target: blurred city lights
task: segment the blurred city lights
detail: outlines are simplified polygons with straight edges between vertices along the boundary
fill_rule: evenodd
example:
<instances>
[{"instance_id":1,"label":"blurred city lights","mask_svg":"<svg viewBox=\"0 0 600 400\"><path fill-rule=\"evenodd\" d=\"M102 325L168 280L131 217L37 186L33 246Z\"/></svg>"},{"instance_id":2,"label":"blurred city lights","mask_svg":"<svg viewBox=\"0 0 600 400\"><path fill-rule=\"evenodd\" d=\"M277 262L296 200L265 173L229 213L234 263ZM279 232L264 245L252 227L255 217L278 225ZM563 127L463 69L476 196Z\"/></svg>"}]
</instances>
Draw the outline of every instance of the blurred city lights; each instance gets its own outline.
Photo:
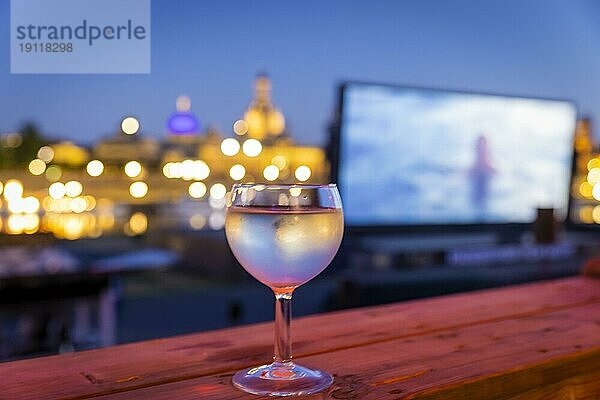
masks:
<instances>
[{"instance_id":1,"label":"blurred city lights","mask_svg":"<svg viewBox=\"0 0 600 400\"><path fill-rule=\"evenodd\" d=\"M140 175L142 171L142 165L137 161L130 161L125 164L124 171L127 176L132 178L136 177Z\"/></svg>"},{"instance_id":2,"label":"blurred city lights","mask_svg":"<svg viewBox=\"0 0 600 400\"><path fill-rule=\"evenodd\" d=\"M274 134L280 134L285 128L285 119L283 115L280 111L276 110L269 113L267 121L267 127L268 131Z\"/></svg>"},{"instance_id":3,"label":"blurred city lights","mask_svg":"<svg viewBox=\"0 0 600 400\"><path fill-rule=\"evenodd\" d=\"M181 164L177 162L169 162L163 166L163 175L168 178L181 178L183 174Z\"/></svg>"},{"instance_id":4,"label":"blurred city lights","mask_svg":"<svg viewBox=\"0 0 600 400\"><path fill-rule=\"evenodd\" d=\"M279 170L283 170L287 165L287 161L286 161L285 157L284 157L280 155L277 155L271 159L271 164L276 165Z\"/></svg>"},{"instance_id":5,"label":"blurred city lights","mask_svg":"<svg viewBox=\"0 0 600 400\"><path fill-rule=\"evenodd\" d=\"M260 142L258 140L254 139L247 139L243 144L243 148L242 146L243 152L244 154L249 157L254 157L258 156L261 152L262 150L262 146Z\"/></svg>"},{"instance_id":6,"label":"blurred city lights","mask_svg":"<svg viewBox=\"0 0 600 400\"><path fill-rule=\"evenodd\" d=\"M226 196L222 198L209 197L208 202L210 207L214 209L223 209L226 205L227 203Z\"/></svg>"},{"instance_id":7,"label":"blurred city lights","mask_svg":"<svg viewBox=\"0 0 600 400\"><path fill-rule=\"evenodd\" d=\"M225 217L223 213L221 212L214 212L210 214L208 221L209 227L214 230L218 230L223 228L225 224Z\"/></svg>"},{"instance_id":8,"label":"blurred city lights","mask_svg":"<svg viewBox=\"0 0 600 400\"><path fill-rule=\"evenodd\" d=\"M232 156L236 155L239 151L240 150L240 146L239 142L235 139L233 138L227 138L222 141L222 142L220 147L223 154L227 156Z\"/></svg>"},{"instance_id":9,"label":"blurred city lights","mask_svg":"<svg viewBox=\"0 0 600 400\"><path fill-rule=\"evenodd\" d=\"M93 177L97 177L101 175L103 173L104 169L104 164L99 160L92 160L87 164L86 169L87 173L91 176Z\"/></svg>"},{"instance_id":10,"label":"blurred city lights","mask_svg":"<svg viewBox=\"0 0 600 400\"><path fill-rule=\"evenodd\" d=\"M600 201L600 183L598 183L593 186L592 193L593 198L599 201Z\"/></svg>"},{"instance_id":11,"label":"blurred city lights","mask_svg":"<svg viewBox=\"0 0 600 400\"><path fill-rule=\"evenodd\" d=\"M59 182L55 182L49 186L48 192L50 196L54 199L60 199L64 197L66 193L65 185L63 183Z\"/></svg>"},{"instance_id":12,"label":"blurred city lights","mask_svg":"<svg viewBox=\"0 0 600 400\"><path fill-rule=\"evenodd\" d=\"M210 187L210 196L213 198L218 199L222 199L225 197L227 190L225 186L221 183L216 183Z\"/></svg>"},{"instance_id":13,"label":"blurred city lights","mask_svg":"<svg viewBox=\"0 0 600 400\"><path fill-rule=\"evenodd\" d=\"M20 198L14 198L9 201L8 202L7 207L9 212L15 214L24 212L24 199Z\"/></svg>"},{"instance_id":14,"label":"blurred city lights","mask_svg":"<svg viewBox=\"0 0 600 400\"><path fill-rule=\"evenodd\" d=\"M12 234L19 234L23 233L30 234L35 233L39 228L39 216L36 214L14 214L9 216L7 221L6 228L7 233Z\"/></svg>"},{"instance_id":15,"label":"blurred city lights","mask_svg":"<svg viewBox=\"0 0 600 400\"><path fill-rule=\"evenodd\" d=\"M128 135L132 135L138 132L140 126L139 122L136 118L132 117L126 117L121 123L121 128L124 133Z\"/></svg>"},{"instance_id":16,"label":"blurred city lights","mask_svg":"<svg viewBox=\"0 0 600 400\"><path fill-rule=\"evenodd\" d=\"M172 162L168 162L163 166L162 171L163 175L167 178L173 178L171 171L172 166L173 164Z\"/></svg>"},{"instance_id":17,"label":"blurred city lights","mask_svg":"<svg viewBox=\"0 0 600 400\"><path fill-rule=\"evenodd\" d=\"M81 213L85 211L86 211L87 205L87 204L84 198L80 197L75 197L71 202L70 206L72 211L76 213Z\"/></svg>"},{"instance_id":18,"label":"blurred city lights","mask_svg":"<svg viewBox=\"0 0 600 400\"><path fill-rule=\"evenodd\" d=\"M176 110L179 112L189 112L191 109L191 100L189 96L183 95L181 95L177 97L176 102Z\"/></svg>"},{"instance_id":19,"label":"blurred city lights","mask_svg":"<svg viewBox=\"0 0 600 400\"><path fill-rule=\"evenodd\" d=\"M141 181L137 181L132 183L129 188L129 191L132 197L137 198L143 198L148 192L148 186L145 182Z\"/></svg>"},{"instance_id":20,"label":"blurred city lights","mask_svg":"<svg viewBox=\"0 0 600 400\"><path fill-rule=\"evenodd\" d=\"M186 207L198 207L183 220L193 229L222 229L226 204L230 195L226 185L233 182L294 181L294 173L297 180L320 179L324 171L322 150L317 148L297 148L287 139L278 142L276 135L285 131L285 118L275 107L257 107L253 100L247 110L248 120L240 119L233 123L234 137L225 138L219 130L210 130L206 138L197 131L181 132L169 129L168 139L140 137L133 140L122 135L141 135L140 121L133 116L120 120L120 136L102 139L89 148L67 141L52 141L52 145L34 147L19 133L0 133L0 146L12 148L23 146L15 154L22 158L7 157L7 177L19 177L23 183L14 178L0 185L2 220L0 230L24 233L36 231L51 232L58 238L75 239L82 237L97 237L108 232L134 234L148 229L137 230L124 213L130 203L159 204L178 199L186 191L199 202L184 202ZM591 198L593 185L585 180L587 171L573 184L573 190ZM183 96L177 99L177 112L190 113L191 103L188 97ZM600 183L600 158L588 158L589 169L598 168L591 176ZM283 196L291 204L299 202L300 188L293 188ZM189 182L166 181L161 175L169 179L182 179ZM106 179L91 179L101 175ZM42 143L50 143L41 136ZM8 217L15 216L9 224Z\"/></svg>"},{"instance_id":21,"label":"blurred city lights","mask_svg":"<svg viewBox=\"0 0 600 400\"><path fill-rule=\"evenodd\" d=\"M188 191L191 197L195 198L199 198L203 197L206 193L207 189L206 185L202 182L194 182L189 186Z\"/></svg>"},{"instance_id":22,"label":"blurred city lights","mask_svg":"<svg viewBox=\"0 0 600 400\"><path fill-rule=\"evenodd\" d=\"M13 132L8 132L10 133L5 133L0 136L0 143L1 143L3 147L14 148L15 148L19 147L22 143L22 137L19 133Z\"/></svg>"},{"instance_id":23,"label":"blurred city lights","mask_svg":"<svg viewBox=\"0 0 600 400\"><path fill-rule=\"evenodd\" d=\"M600 168L600 158L593 158L588 161L587 166L588 171L594 168Z\"/></svg>"},{"instance_id":24,"label":"blurred city lights","mask_svg":"<svg viewBox=\"0 0 600 400\"><path fill-rule=\"evenodd\" d=\"M592 214L592 218L594 223L600 224L600 206L595 206L593 209Z\"/></svg>"},{"instance_id":25,"label":"blurred city lights","mask_svg":"<svg viewBox=\"0 0 600 400\"><path fill-rule=\"evenodd\" d=\"M248 127L246 121L242 120L238 120L234 122L233 126L233 130L235 134L239 135L243 135L247 133L248 129Z\"/></svg>"},{"instance_id":26,"label":"blurred city lights","mask_svg":"<svg viewBox=\"0 0 600 400\"><path fill-rule=\"evenodd\" d=\"M62 232L60 232L66 239L71 240L75 240L80 238L83 236L85 229L87 225L85 219L78 215L67 215L62 217Z\"/></svg>"},{"instance_id":27,"label":"blurred city lights","mask_svg":"<svg viewBox=\"0 0 600 400\"><path fill-rule=\"evenodd\" d=\"M210 168L208 166L204 161L200 160L195 160L192 165L192 175L193 179L197 180L201 180L205 179L209 176L210 172Z\"/></svg>"},{"instance_id":28,"label":"blurred city lights","mask_svg":"<svg viewBox=\"0 0 600 400\"><path fill-rule=\"evenodd\" d=\"M308 166L302 165L295 169L295 177L300 181L306 181L310 178L311 174L311 170Z\"/></svg>"},{"instance_id":29,"label":"blurred city lights","mask_svg":"<svg viewBox=\"0 0 600 400\"><path fill-rule=\"evenodd\" d=\"M29 196L23 199L23 201L22 208L23 212L32 214L37 212L38 211L40 207L40 203L38 199L37 198L32 196Z\"/></svg>"},{"instance_id":30,"label":"blurred city lights","mask_svg":"<svg viewBox=\"0 0 600 400\"><path fill-rule=\"evenodd\" d=\"M14 179L9 179L4 186L4 195L5 199L9 200L16 199L20 199L23 194L23 187L22 183L18 180Z\"/></svg>"},{"instance_id":31,"label":"blurred city lights","mask_svg":"<svg viewBox=\"0 0 600 400\"><path fill-rule=\"evenodd\" d=\"M182 178L187 181L192 180L205 180L210 174L210 169L204 161L200 160L191 160L189 159L182 162L169 162L163 166L163 175L168 178Z\"/></svg>"},{"instance_id":32,"label":"blurred city lights","mask_svg":"<svg viewBox=\"0 0 600 400\"><path fill-rule=\"evenodd\" d=\"M46 169L46 164L43 160L39 159L34 159L29 163L28 168L31 174L38 176L44 173Z\"/></svg>"},{"instance_id":33,"label":"blurred city lights","mask_svg":"<svg viewBox=\"0 0 600 400\"><path fill-rule=\"evenodd\" d=\"M190 217L189 222L190 226L195 230L199 230L203 228L205 226L206 222L206 218L204 215L200 214L195 214Z\"/></svg>"},{"instance_id":34,"label":"blurred city lights","mask_svg":"<svg viewBox=\"0 0 600 400\"><path fill-rule=\"evenodd\" d=\"M70 197L75 197L79 196L82 192L83 191L83 187L81 183L77 181L70 181L65 184L65 194Z\"/></svg>"},{"instance_id":35,"label":"blurred city lights","mask_svg":"<svg viewBox=\"0 0 600 400\"><path fill-rule=\"evenodd\" d=\"M230 177L234 180L239 180L243 179L246 173L246 171L245 167L239 164L235 164L230 168L229 173Z\"/></svg>"},{"instance_id":36,"label":"blurred city lights","mask_svg":"<svg viewBox=\"0 0 600 400\"><path fill-rule=\"evenodd\" d=\"M579 218L582 222L587 223L592 223L593 221L593 215L592 217L593 211L593 207L589 206L585 206L579 209Z\"/></svg>"},{"instance_id":37,"label":"blurred city lights","mask_svg":"<svg viewBox=\"0 0 600 400\"><path fill-rule=\"evenodd\" d=\"M587 176L587 180L590 184L594 185L595 184L600 183L600 168L598 167L594 167L588 172Z\"/></svg>"},{"instance_id":38,"label":"blurred city lights","mask_svg":"<svg viewBox=\"0 0 600 400\"><path fill-rule=\"evenodd\" d=\"M87 195L83 197L86 204L86 211L91 211L95 208L97 203L95 198L94 197L90 195Z\"/></svg>"},{"instance_id":39,"label":"blurred city lights","mask_svg":"<svg viewBox=\"0 0 600 400\"><path fill-rule=\"evenodd\" d=\"M277 179L279 175L279 169L277 166L273 165L268 165L270 166L265 167L263 171L263 175L265 179L269 181L273 181Z\"/></svg>"},{"instance_id":40,"label":"blurred city lights","mask_svg":"<svg viewBox=\"0 0 600 400\"><path fill-rule=\"evenodd\" d=\"M182 168L182 178L185 180L189 180L187 181L194 179L194 161L189 159L186 159L188 160L184 160L181 164Z\"/></svg>"},{"instance_id":41,"label":"blurred city lights","mask_svg":"<svg viewBox=\"0 0 600 400\"><path fill-rule=\"evenodd\" d=\"M54 156L54 150L49 146L44 146L39 149L37 153L37 157L46 163L50 163L53 160Z\"/></svg>"},{"instance_id":42,"label":"blurred city lights","mask_svg":"<svg viewBox=\"0 0 600 400\"><path fill-rule=\"evenodd\" d=\"M592 195L593 185L586 181L585 181L580 184L579 189L580 194L585 198L590 199L592 198Z\"/></svg>"},{"instance_id":43,"label":"blurred city lights","mask_svg":"<svg viewBox=\"0 0 600 400\"><path fill-rule=\"evenodd\" d=\"M147 231L148 223L147 217L144 213L140 212L136 212L130 217L129 222L129 228L133 234L137 235L145 233Z\"/></svg>"},{"instance_id":44,"label":"blurred city lights","mask_svg":"<svg viewBox=\"0 0 600 400\"><path fill-rule=\"evenodd\" d=\"M45 175L48 181L53 182L58 181L62 176L62 169L58 166L54 165L47 167Z\"/></svg>"}]
</instances>

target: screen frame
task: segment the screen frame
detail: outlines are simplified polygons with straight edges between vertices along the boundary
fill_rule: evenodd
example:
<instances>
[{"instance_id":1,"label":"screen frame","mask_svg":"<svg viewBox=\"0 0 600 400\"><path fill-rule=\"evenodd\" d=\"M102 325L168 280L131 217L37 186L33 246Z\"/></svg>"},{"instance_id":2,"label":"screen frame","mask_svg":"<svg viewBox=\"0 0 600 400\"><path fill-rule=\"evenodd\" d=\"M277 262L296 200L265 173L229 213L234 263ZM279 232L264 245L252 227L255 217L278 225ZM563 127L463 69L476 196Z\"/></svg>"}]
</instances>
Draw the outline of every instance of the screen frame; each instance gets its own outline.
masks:
<instances>
[{"instance_id":1,"label":"screen frame","mask_svg":"<svg viewBox=\"0 0 600 400\"><path fill-rule=\"evenodd\" d=\"M331 176L332 182L338 183L341 151L343 123L344 101L346 91L352 86L376 86L386 88L462 94L492 96L516 99L522 99L563 102L571 104L575 112L575 120L571 136L572 150L569 154L570 174L568 185L568 193L565 218L557 221L571 226L570 216L572 204L571 189L574 177L573 168L575 160L574 141L579 113L576 102L572 100L563 98L545 97L465 90L376 82L352 80L347 80L338 84L337 95L337 101L333 122L330 128L330 141L327 150L327 154L331 164ZM370 225L350 224L346 223L347 232L358 234L365 233L439 233L443 234L465 232L486 232L493 231L510 241L514 237L532 228L535 221L527 222L491 223L425 224L374 224ZM338 185L341 195L345 189Z\"/></svg>"}]
</instances>

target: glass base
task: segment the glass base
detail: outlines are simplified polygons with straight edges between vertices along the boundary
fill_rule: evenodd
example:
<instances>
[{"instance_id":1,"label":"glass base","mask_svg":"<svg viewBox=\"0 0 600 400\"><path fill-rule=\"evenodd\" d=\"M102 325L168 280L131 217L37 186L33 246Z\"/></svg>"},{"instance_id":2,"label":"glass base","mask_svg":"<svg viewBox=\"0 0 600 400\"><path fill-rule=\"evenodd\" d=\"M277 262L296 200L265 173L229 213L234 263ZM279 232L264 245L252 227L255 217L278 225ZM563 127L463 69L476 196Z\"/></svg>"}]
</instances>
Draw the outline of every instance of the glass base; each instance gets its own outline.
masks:
<instances>
[{"instance_id":1,"label":"glass base","mask_svg":"<svg viewBox=\"0 0 600 400\"><path fill-rule=\"evenodd\" d=\"M232 379L234 386L246 392L259 395L280 396L296 396L314 394L322 391L328 388L333 382L333 377L324 371L316 370L305 367L290 362L288 363L274 363L240 371L235 374Z\"/></svg>"}]
</instances>

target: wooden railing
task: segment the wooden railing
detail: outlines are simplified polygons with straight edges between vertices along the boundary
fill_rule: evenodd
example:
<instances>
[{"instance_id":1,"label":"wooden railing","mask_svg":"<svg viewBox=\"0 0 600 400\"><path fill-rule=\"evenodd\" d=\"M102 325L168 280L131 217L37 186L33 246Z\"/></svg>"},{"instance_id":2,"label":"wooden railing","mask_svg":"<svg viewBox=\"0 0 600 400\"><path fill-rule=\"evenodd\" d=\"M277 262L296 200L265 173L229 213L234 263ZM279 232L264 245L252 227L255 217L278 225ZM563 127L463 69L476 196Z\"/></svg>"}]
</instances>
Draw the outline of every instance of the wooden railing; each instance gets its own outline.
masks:
<instances>
[{"instance_id":1,"label":"wooden railing","mask_svg":"<svg viewBox=\"0 0 600 400\"><path fill-rule=\"evenodd\" d=\"M600 399L600 281L589 275L570 278L368 308L323 314L296 319L293 324L295 358L309 366L317 366L335 375L335 382L329 391L311 398L352 399L503 399ZM268 362L272 351L272 323L254 325L49 357L0 364L0 399L12 400L79 399L117 400L132 399L153 400L242 399L258 397L245 394L233 388L230 382L233 373L242 368ZM597 269L592 266L587 268L592 276ZM161 324L161 315L156 315L156 324Z\"/></svg>"}]
</instances>

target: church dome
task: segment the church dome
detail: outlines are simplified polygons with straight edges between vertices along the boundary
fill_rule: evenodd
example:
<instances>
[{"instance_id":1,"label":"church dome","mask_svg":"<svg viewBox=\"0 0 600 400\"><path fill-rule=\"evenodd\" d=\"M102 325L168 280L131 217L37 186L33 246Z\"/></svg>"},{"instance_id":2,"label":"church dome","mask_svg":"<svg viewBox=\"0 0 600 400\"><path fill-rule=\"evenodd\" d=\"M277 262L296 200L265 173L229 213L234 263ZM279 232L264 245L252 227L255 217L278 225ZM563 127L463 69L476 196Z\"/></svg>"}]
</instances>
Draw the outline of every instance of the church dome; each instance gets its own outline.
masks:
<instances>
[{"instance_id":1,"label":"church dome","mask_svg":"<svg viewBox=\"0 0 600 400\"><path fill-rule=\"evenodd\" d=\"M177 107L177 111L173 113L168 117L166 125L170 134L183 135L197 134L200 129L200 122L193 112L191 112L191 102L188 96L179 96L176 103Z\"/></svg>"}]
</instances>

